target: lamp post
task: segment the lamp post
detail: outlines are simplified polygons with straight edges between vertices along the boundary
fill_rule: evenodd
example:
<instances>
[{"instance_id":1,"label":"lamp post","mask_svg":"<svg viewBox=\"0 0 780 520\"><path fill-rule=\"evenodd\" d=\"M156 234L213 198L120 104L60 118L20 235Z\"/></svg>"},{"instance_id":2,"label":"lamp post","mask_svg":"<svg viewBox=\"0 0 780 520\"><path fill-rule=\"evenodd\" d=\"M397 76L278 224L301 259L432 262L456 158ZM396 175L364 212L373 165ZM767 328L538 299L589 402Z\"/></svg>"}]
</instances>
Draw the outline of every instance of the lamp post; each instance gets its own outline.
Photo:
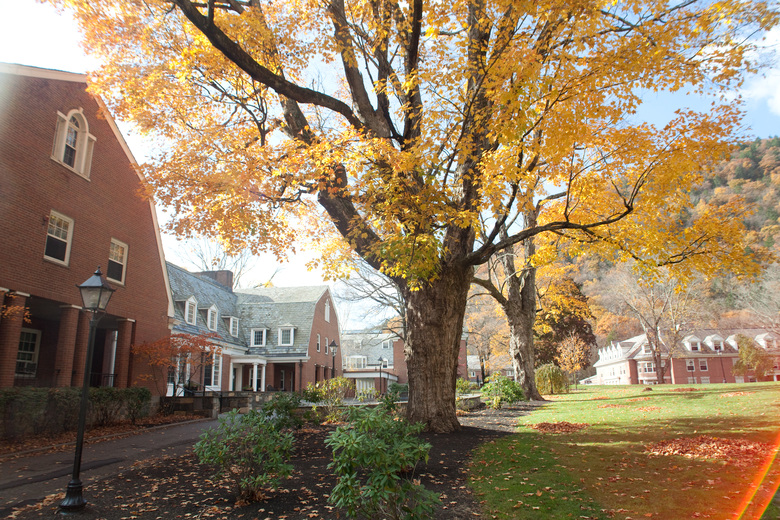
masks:
<instances>
[{"instance_id":1,"label":"lamp post","mask_svg":"<svg viewBox=\"0 0 780 520\"><path fill-rule=\"evenodd\" d=\"M335 363L336 355L338 348L338 346L335 341L336 340L332 340L329 346L330 349L332 354L332 378L336 378Z\"/></svg>"},{"instance_id":2,"label":"lamp post","mask_svg":"<svg viewBox=\"0 0 780 520\"><path fill-rule=\"evenodd\" d=\"M80 291L84 310L92 313L89 332L80 406L72 478L68 484L65 497L60 504L60 509L66 512L76 511L81 509L87 504L82 495L82 483L80 479L80 470L88 402L92 360L94 348L95 332L114 290L106 281L99 266L95 273L87 280L78 287Z\"/></svg>"},{"instance_id":3,"label":"lamp post","mask_svg":"<svg viewBox=\"0 0 780 520\"><path fill-rule=\"evenodd\" d=\"M385 360L383 357L379 357L378 361L379 363L379 390L380 396L383 392L383 388L382 373L383 364Z\"/></svg>"}]
</instances>

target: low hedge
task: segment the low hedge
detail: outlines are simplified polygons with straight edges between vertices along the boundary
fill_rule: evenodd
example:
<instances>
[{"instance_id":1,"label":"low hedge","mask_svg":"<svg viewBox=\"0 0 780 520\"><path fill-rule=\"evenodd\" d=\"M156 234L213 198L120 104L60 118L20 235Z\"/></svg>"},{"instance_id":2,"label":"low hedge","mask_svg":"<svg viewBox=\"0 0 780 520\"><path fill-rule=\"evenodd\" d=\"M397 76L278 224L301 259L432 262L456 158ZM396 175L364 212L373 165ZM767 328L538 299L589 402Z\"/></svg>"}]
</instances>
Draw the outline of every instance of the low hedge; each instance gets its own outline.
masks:
<instances>
[{"instance_id":1,"label":"low hedge","mask_svg":"<svg viewBox=\"0 0 780 520\"><path fill-rule=\"evenodd\" d=\"M15 441L29 435L47 434L54 435L77 429L82 388L74 387L48 388L24 387L0 389L0 437L5 440ZM137 387L122 389L108 387L90 388L87 425L109 425L125 419L135 420L149 414L151 394L147 388Z\"/></svg>"}]
</instances>

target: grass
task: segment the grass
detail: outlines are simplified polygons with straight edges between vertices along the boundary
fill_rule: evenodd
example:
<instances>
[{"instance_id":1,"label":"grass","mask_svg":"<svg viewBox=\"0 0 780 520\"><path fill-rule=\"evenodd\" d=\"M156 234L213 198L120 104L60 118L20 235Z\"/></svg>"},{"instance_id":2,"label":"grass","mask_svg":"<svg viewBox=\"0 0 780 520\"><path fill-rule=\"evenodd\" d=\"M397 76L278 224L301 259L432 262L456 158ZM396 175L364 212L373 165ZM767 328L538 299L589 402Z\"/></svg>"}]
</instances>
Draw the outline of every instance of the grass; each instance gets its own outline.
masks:
<instances>
[{"instance_id":1,"label":"grass","mask_svg":"<svg viewBox=\"0 0 780 520\"><path fill-rule=\"evenodd\" d=\"M646 447L661 441L686 441L705 435L722 439L719 443L742 439L772 445L776 455L780 434L780 383L752 383L741 385L663 385L646 392L643 386L588 386L563 396L551 396L548 404L521 418L517 434L481 447L474 456L471 471L473 489L493 518L530 519L600 519L615 518L636 520L640 518L675 519L693 518L736 519L780 518L780 511L776 502L764 511L780 480L780 458L767 455L760 459L751 459L749 455L726 459L714 451L709 458L649 454ZM563 422L588 424L585 428L573 433L541 433L530 425ZM754 481L762 482L754 497Z\"/></svg>"}]
</instances>

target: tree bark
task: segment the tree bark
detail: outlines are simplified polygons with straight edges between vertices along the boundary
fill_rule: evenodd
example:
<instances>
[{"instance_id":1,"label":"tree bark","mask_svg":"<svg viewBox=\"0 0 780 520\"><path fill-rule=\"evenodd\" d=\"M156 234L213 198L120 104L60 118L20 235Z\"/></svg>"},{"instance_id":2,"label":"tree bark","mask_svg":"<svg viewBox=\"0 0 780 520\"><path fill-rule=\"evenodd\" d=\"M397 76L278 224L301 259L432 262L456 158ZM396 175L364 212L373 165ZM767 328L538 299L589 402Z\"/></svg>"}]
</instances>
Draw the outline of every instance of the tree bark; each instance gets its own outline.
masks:
<instances>
[{"instance_id":1,"label":"tree bark","mask_svg":"<svg viewBox=\"0 0 780 520\"><path fill-rule=\"evenodd\" d=\"M436 278L418 290L406 290L408 336L404 346L409 378L409 400L407 408L407 418L412 422L424 422L427 430L438 433L447 433L461 429L456 414L456 385L459 350L468 291L471 280L472 268L465 266L448 266L441 269Z\"/></svg>"}]
</instances>

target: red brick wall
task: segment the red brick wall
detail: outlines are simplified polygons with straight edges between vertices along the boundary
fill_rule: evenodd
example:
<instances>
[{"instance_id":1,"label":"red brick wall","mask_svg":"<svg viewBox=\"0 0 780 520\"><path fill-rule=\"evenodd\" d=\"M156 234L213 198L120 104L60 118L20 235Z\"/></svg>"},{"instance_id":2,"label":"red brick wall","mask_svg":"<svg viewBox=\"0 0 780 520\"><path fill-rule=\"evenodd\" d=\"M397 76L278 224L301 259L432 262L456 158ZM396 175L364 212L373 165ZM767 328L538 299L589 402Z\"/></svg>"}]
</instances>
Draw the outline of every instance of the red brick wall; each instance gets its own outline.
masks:
<instances>
[{"instance_id":1,"label":"red brick wall","mask_svg":"<svg viewBox=\"0 0 780 520\"><path fill-rule=\"evenodd\" d=\"M0 235L4 238L0 251L0 286L29 293L36 297L74 305L82 305L76 285L86 280L99 264L106 273L110 242L113 237L128 245L125 287L118 286L109 304L108 314L136 320L134 342L152 341L168 333L167 322L168 300L150 204L139 196L140 180L105 117L99 114L99 105L86 91L83 83L0 74L0 185ZM51 159L58 111L64 114L81 107L95 141L89 181ZM45 260L43 254L47 231L47 219L52 209L75 220L69 265L64 266Z\"/></svg>"},{"instance_id":2,"label":"red brick wall","mask_svg":"<svg viewBox=\"0 0 780 520\"><path fill-rule=\"evenodd\" d=\"M303 367L303 388L309 383L315 381L315 365L327 367L329 375L333 364L333 358L329 351L328 344L335 340L339 348L335 359L336 375L342 375L342 353L338 322L334 303L329 291L326 291L316 304L313 319L308 351L310 359ZM327 299L330 303L330 322L325 322L325 303ZM318 332L320 334L321 342L320 352L317 352L316 345ZM298 370L296 366L296 390L298 387ZM322 368L320 368L319 380L323 378Z\"/></svg>"}]
</instances>

